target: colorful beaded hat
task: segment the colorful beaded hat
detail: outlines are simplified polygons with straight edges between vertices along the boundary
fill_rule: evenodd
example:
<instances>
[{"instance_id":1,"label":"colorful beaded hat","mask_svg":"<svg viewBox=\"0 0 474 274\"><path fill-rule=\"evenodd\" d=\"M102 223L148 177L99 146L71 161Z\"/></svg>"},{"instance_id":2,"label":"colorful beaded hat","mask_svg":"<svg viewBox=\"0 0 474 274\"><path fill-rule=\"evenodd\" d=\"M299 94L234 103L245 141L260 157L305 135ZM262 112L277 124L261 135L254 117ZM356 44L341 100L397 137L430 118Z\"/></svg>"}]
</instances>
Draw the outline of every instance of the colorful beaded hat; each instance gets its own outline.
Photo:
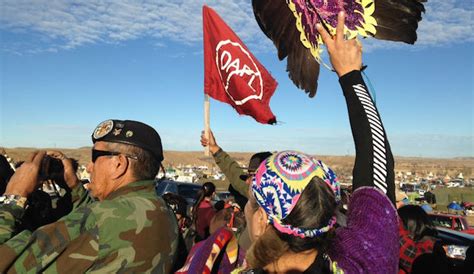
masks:
<instances>
[{"instance_id":1,"label":"colorful beaded hat","mask_svg":"<svg viewBox=\"0 0 474 274\"><path fill-rule=\"evenodd\" d=\"M334 215L324 227L311 229L300 228L289 225L282 222L291 212L297 203L302 193L313 177L318 177L324 181L334 192L336 201L340 202L340 185L335 174L330 168L320 161L314 159L310 156L296 151L282 151L266 159L258 168L252 183L252 189L255 197L258 203L266 212L270 223L280 232L304 238L309 237L316 237L330 230L336 222L336 218Z\"/></svg>"}]
</instances>

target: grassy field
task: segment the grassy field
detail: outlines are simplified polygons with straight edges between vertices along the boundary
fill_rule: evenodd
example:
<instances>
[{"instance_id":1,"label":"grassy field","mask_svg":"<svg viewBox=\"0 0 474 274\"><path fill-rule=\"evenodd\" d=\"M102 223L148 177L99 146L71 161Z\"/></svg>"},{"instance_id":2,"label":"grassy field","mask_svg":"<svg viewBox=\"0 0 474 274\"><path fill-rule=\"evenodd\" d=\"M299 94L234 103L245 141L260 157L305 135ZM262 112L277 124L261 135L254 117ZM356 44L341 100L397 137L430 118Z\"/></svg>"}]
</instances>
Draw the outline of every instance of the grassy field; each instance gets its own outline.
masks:
<instances>
[{"instance_id":1,"label":"grassy field","mask_svg":"<svg viewBox=\"0 0 474 274\"><path fill-rule=\"evenodd\" d=\"M449 203L453 201L462 202L474 202L474 188L470 188L464 187L466 188L437 188L432 192L436 195L437 205L441 207L440 209L448 209L446 208Z\"/></svg>"},{"instance_id":2,"label":"grassy field","mask_svg":"<svg viewBox=\"0 0 474 274\"><path fill-rule=\"evenodd\" d=\"M474 188L468 188L436 188L433 192L436 196L437 203L436 206L435 211L440 212L456 214L463 214L463 211L458 211L448 210L447 206L448 206L450 202L454 201L461 202L474 202ZM474 216L465 216L468 222L470 227L474 227Z\"/></svg>"}]
</instances>

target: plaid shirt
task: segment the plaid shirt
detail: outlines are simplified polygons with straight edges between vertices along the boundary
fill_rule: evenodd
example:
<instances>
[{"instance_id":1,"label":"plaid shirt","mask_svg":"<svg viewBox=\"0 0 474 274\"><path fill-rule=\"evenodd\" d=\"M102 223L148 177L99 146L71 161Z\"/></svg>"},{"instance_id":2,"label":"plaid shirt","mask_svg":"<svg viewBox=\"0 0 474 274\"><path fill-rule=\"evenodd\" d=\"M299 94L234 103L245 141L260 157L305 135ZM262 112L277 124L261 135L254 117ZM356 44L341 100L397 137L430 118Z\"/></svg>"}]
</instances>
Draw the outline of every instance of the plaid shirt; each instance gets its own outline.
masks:
<instances>
[{"instance_id":1,"label":"plaid shirt","mask_svg":"<svg viewBox=\"0 0 474 274\"><path fill-rule=\"evenodd\" d=\"M399 274L411 273L413 263L416 258L420 255L427 253L432 253L435 243L433 239L429 237L425 237L419 241L415 241L410 237L409 232L405 229L401 220L399 220L400 249L399 270Z\"/></svg>"}]
</instances>

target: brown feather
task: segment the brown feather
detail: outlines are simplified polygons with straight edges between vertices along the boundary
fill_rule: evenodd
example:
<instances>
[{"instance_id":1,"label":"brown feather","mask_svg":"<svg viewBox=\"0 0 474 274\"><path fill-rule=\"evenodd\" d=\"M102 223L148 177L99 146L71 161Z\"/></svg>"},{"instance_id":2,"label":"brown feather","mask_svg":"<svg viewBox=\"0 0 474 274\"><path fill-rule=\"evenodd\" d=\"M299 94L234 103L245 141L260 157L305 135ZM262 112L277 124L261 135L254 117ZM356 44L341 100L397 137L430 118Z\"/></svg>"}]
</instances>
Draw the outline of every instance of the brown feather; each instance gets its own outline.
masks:
<instances>
[{"instance_id":1,"label":"brown feather","mask_svg":"<svg viewBox=\"0 0 474 274\"><path fill-rule=\"evenodd\" d=\"M289 77L297 87L304 90L311 97L315 97L317 86L317 81L319 74L319 63L314 59L309 50L299 41L300 34L296 27L296 20L287 5L285 1L265 0L252 0L255 17L261 29L273 42L278 51L278 58L282 60L287 57L287 70Z\"/></svg>"},{"instance_id":2,"label":"brown feather","mask_svg":"<svg viewBox=\"0 0 474 274\"><path fill-rule=\"evenodd\" d=\"M319 64L310 53L310 50L303 45L300 40L300 34L296 27L296 19L287 5L286 1L280 0L252 0L253 9L255 17L261 29L273 42L278 52L278 58L281 60L287 58L287 70L289 77L297 87L304 90L311 97L315 96L317 88L317 81L319 74L320 68ZM412 44L416 41L417 37L416 32L418 23L421 19L421 13L425 11L423 4L427 0L375 0L375 10L373 16L377 21L375 38L383 40L400 41Z\"/></svg>"},{"instance_id":3,"label":"brown feather","mask_svg":"<svg viewBox=\"0 0 474 274\"><path fill-rule=\"evenodd\" d=\"M376 20L378 24L375 38L383 40L400 41L407 43L412 44L417 40L417 36L416 32L418 25L418 23L421 19L421 13L425 11L423 4L421 4L427 0L375 0L375 10L373 16Z\"/></svg>"}]
</instances>

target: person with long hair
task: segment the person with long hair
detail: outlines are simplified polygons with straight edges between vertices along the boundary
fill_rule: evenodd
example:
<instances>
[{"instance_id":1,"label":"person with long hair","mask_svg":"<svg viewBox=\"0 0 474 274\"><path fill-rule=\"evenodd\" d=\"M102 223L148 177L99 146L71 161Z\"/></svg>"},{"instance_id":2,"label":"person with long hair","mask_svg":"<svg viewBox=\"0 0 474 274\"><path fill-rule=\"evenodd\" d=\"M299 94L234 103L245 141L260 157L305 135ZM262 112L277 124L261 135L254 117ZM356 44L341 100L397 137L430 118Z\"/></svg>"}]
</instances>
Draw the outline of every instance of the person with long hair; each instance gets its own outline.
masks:
<instances>
[{"instance_id":1,"label":"person with long hair","mask_svg":"<svg viewBox=\"0 0 474 274\"><path fill-rule=\"evenodd\" d=\"M191 222L187 221L191 219L187 216L187 208L188 204L184 197L177 194L171 193L165 193L162 197L170 209L174 212L177 222L179 231L178 238L178 244L176 260L173 267L172 272L174 273L184 265L189 250L187 246L185 237L188 232L190 223Z\"/></svg>"},{"instance_id":2,"label":"person with long hair","mask_svg":"<svg viewBox=\"0 0 474 274\"><path fill-rule=\"evenodd\" d=\"M446 261L446 255L444 250L436 239L437 231L429 218L427 213L418 205L406 205L399 208L398 213L400 220L399 224L400 248L399 274L413 273L412 272L413 265L417 258L424 254L430 254L428 258L423 260L432 262L424 265L425 269L429 265L436 265L437 273L447 273L448 265ZM423 267L419 266L420 270Z\"/></svg>"},{"instance_id":3,"label":"person with long hair","mask_svg":"<svg viewBox=\"0 0 474 274\"><path fill-rule=\"evenodd\" d=\"M211 202L211 200L215 192L216 186L211 182L205 182L202 186L199 192L198 197L193 207L193 221L196 231L195 243L205 239L210 235L209 230L210 223L215 214L215 210Z\"/></svg>"},{"instance_id":4,"label":"person with long hair","mask_svg":"<svg viewBox=\"0 0 474 274\"><path fill-rule=\"evenodd\" d=\"M253 244L246 254L249 272L258 273L396 273L398 269L398 245L397 214L394 206L395 198L394 170L393 156L378 112L361 76L362 60L362 48L358 41L344 38L344 12L338 15L338 23L335 36L330 36L321 25L316 25L328 50L333 67L338 75L348 109L351 128L355 144L356 157L353 172L353 193L348 207L346 227L335 228L337 207L340 200L340 185L334 172L322 162L309 155L294 151L285 151L273 154L260 165L249 188L249 201L245 208L245 216Z\"/></svg>"}]
</instances>

